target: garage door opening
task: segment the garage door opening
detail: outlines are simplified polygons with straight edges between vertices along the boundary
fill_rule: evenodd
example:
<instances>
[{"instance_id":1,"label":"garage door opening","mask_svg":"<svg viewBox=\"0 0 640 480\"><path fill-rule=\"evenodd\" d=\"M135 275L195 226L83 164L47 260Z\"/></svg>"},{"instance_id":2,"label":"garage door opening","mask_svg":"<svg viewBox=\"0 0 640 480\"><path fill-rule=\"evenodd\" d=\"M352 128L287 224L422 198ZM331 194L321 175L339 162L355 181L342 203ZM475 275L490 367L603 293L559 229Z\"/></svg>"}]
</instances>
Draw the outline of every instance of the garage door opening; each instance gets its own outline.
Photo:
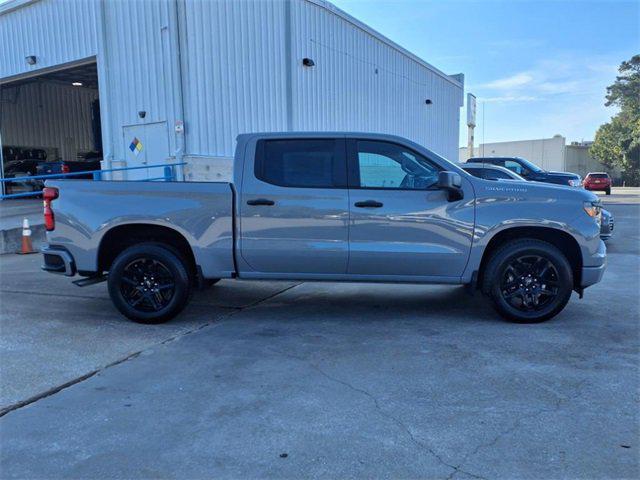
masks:
<instances>
[{"instance_id":1,"label":"garage door opening","mask_svg":"<svg viewBox=\"0 0 640 480\"><path fill-rule=\"evenodd\" d=\"M98 77L96 63L92 62L14 81L0 85L0 144L2 148L2 164L1 175L5 178L87 171L87 175L75 176L70 178L91 178L93 170L99 170L102 157L102 141L98 87ZM4 194L23 193L42 190L44 181L35 179L26 181L4 182Z\"/></svg>"}]
</instances>

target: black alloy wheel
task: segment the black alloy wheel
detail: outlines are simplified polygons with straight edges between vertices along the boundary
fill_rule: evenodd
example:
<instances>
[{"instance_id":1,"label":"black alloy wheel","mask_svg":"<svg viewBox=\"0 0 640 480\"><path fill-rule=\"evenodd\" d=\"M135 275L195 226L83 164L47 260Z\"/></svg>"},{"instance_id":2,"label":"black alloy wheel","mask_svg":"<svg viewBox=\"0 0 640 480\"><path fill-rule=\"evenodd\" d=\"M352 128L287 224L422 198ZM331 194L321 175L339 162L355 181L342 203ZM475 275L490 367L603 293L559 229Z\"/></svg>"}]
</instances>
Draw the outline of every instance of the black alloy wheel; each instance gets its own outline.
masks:
<instances>
[{"instance_id":1,"label":"black alloy wheel","mask_svg":"<svg viewBox=\"0 0 640 480\"><path fill-rule=\"evenodd\" d=\"M140 256L126 265L123 270L120 285L120 291L123 297L132 308L145 312L159 312L170 303L175 291L175 278L169 269L161 261L151 258Z\"/></svg>"},{"instance_id":2,"label":"black alloy wheel","mask_svg":"<svg viewBox=\"0 0 640 480\"><path fill-rule=\"evenodd\" d=\"M117 309L128 318L138 323L153 324L165 322L177 315L188 302L191 291L191 283L188 265L180 253L171 247L156 243L142 243L128 248L118 255L111 266L108 277L108 284L110 296Z\"/></svg>"},{"instance_id":3,"label":"black alloy wheel","mask_svg":"<svg viewBox=\"0 0 640 480\"><path fill-rule=\"evenodd\" d=\"M556 299L559 293L559 276L555 267L548 258L538 255L526 255L511 260L504 270L500 288L503 298L516 309L527 312L542 310Z\"/></svg>"},{"instance_id":4,"label":"black alloy wheel","mask_svg":"<svg viewBox=\"0 0 640 480\"><path fill-rule=\"evenodd\" d=\"M505 318L516 323L535 323L544 321L557 315L569 301L574 285L572 268L566 256L556 247L545 241L533 239L512 240L498 248L492 255L486 266L482 282L484 291L492 298L495 308Z\"/></svg>"}]
</instances>

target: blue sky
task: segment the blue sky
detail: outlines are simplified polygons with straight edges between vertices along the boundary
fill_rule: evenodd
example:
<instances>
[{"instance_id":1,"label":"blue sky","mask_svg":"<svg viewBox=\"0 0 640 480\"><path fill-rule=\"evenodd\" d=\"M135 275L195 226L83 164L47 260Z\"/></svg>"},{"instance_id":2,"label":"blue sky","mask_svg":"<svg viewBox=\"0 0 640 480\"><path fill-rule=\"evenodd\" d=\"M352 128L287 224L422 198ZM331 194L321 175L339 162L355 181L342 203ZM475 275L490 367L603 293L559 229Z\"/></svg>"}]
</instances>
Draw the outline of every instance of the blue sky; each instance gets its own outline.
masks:
<instances>
[{"instance_id":1,"label":"blue sky","mask_svg":"<svg viewBox=\"0 0 640 480\"><path fill-rule=\"evenodd\" d=\"M592 140L598 126L615 114L615 109L604 107L605 87L614 81L619 63L640 52L640 0L628 1L539 1L517 0L506 1L420 0L331 0L334 4L448 74L465 73L465 90L478 96L476 143L487 142L549 137L561 133L568 140ZM465 146L467 135L465 125L461 125L460 143ZM466 112L462 110L461 119L466 119Z\"/></svg>"}]
</instances>

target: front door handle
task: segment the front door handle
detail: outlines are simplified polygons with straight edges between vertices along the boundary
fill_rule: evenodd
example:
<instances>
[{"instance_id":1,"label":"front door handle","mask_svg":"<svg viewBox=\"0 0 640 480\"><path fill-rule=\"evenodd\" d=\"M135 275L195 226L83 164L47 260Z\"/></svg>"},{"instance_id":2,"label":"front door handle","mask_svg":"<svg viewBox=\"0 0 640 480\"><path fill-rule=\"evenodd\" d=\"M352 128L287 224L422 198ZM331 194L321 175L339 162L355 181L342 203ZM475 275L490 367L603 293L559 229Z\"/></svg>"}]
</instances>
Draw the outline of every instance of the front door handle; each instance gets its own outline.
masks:
<instances>
[{"instance_id":1,"label":"front door handle","mask_svg":"<svg viewBox=\"0 0 640 480\"><path fill-rule=\"evenodd\" d=\"M383 203L373 200L368 200L366 201L360 201L355 203L354 205L359 208L379 208L383 207Z\"/></svg>"},{"instance_id":2,"label":"front door handle","mask_svg":"<svg viewBox=\"0 0 640 480\"><path fill-rule=\"evenodd\" d=\"M256 206L272 206L276 203L275 202L271 200L262 198L257 198L259 199L252 199L247 201L247 205Z\"/></svg>"}]
</instances>

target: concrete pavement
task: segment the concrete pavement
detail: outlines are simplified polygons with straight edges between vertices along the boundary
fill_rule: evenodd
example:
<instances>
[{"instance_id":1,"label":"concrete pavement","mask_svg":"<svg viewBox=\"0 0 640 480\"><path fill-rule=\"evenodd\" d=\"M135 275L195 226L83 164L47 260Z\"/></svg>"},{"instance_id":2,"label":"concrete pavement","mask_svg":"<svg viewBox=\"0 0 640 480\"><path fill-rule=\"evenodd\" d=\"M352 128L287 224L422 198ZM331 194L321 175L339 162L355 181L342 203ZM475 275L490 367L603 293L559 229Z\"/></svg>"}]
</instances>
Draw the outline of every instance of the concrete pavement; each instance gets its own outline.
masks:
<instances>
[{"instance_id":1,"label":"concrete pavement","mask_svg":"<svg viewBox=\"0 0 640 480\"><path fill-rule=\"evenodd\" d=\"M610 205L617 222L615 235L609 244L609 267L601 284L587 290L583 301L574 296L563 314L541 325L514 325L501 321L481 296L469 297L461 287L336 284L264 284L225 282L199 295L182 317L167 325L139 327L119 317L107 301L104 284L80 290L61 277L24 272L38 267L33 259L26 270L23 257L2 256L2 351L0 355L3 396L7 371L13 383L38 390L87 371L96 373L63 390L10 412L0 419L0 469L3 478L248 478L360 478L379 477L424 478L633 478L640 477L638 392L640 388L639 366L640 256L639 205ZM38 281L39 295L25 294ZM29 379L31 369L44 372Z\"/></svg>"}]
</instances>

